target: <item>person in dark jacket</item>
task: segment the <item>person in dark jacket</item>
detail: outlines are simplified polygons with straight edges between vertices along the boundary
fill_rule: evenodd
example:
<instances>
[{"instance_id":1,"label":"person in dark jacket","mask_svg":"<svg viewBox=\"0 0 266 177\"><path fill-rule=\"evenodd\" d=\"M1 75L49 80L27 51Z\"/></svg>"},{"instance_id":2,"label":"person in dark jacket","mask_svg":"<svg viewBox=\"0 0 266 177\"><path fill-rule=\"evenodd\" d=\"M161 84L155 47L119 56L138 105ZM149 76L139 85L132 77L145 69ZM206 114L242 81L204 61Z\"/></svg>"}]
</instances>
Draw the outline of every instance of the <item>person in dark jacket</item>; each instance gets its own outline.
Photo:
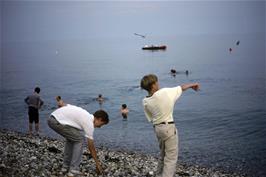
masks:
<instances>
[{"instance_id":1,"label":"person in dark jacket","mask_svg":"<svg viewBox=\"0 0 266 177\"><path fill-rule=\"evenodd\" d=\"M28 105L28 109L29 125L29 133L31 136L32 132L32 127L33 121L35 124L35 131L38 136L39 134L39 110L43 104L44 103L40 97L39 92L40 94L40 88L38 87L36 87L33 94L26 97L25 100L26 104Z\"/></svg>"}]
</instances>

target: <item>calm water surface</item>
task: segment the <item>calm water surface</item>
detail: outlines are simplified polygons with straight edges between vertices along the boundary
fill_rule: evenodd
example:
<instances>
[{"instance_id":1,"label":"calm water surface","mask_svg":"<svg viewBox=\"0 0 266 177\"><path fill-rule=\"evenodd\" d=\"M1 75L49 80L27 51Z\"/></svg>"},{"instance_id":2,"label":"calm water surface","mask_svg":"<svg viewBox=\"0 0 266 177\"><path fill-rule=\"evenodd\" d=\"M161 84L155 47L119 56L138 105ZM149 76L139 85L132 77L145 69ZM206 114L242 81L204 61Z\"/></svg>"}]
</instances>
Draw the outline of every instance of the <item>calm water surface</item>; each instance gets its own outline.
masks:
<instances>
[{"instance_id":1,"label":"calm water surface","mask_svg":"<svg viewBox=\"0 0 266 177\"><path fill-rule=\"evenodd\" d=\"M239 36L198 36L157 37L146 39L133 37L118 39L113 38L93 39L78 41L45 41L4 43L1 47L1 76L2 80L1 97L1 127L19 131L26 132L28 124L27 108L23 100L37 85L41 87L41 95L45 103L40 112L41 130L44 135L57 136L46 124L46 119L56 107L55 96L61 95L65 102L80 106L92 113L99 109L99 105L92 100L100 93L106 98L103 108L110 114L111 121L109 125L95 131L96 144L118 149L123 149L149 153L157 155L159 151L156 138L152 127L145 118L141 104L146 92L139 88L139 82L143 75L150 73L158 75L161 87L170 87L189 82L200 82L201 90L196 93L191 90L185 91L176 104L174 114L176 125L179 131L180 153L179 159L188 163L220 168L248 174L252 176L266 176L266 141L265 70L265 40L254 35ZM158 52L142 51L141 47L146 44L164 44L168 46L167 50ZM128 104L130 111L127 121L123 121L119 112L120 106L124 103ZM179 71L190 70L190 75L180 74L173 78L168 72L173 68ZM240 40L240 45L236 46L236 40ZM229 47L233 47L233 52L229 53Z\"/></svg>"}]
</instances>

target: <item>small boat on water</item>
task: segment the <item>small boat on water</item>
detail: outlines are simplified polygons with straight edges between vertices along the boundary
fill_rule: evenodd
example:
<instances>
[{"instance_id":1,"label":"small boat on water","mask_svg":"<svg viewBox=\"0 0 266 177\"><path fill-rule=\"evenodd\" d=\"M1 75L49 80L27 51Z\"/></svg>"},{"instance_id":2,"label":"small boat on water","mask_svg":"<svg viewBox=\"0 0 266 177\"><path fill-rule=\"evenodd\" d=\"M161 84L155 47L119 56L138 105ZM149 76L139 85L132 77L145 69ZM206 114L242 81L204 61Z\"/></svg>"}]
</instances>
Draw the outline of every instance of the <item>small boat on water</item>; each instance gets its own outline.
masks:
<instances>
[{"instance_id":1,"label":"small boat on water","mask_svg":"<svg viewBox=\"0 0 266 177\"><path fill-rule=\"evenodd\" d=\"M146 46L142 47L142 50L166 50L167 46L166 48L166 45L150 45L152 46L144 45Z\"/></svg>"}]
</instances>

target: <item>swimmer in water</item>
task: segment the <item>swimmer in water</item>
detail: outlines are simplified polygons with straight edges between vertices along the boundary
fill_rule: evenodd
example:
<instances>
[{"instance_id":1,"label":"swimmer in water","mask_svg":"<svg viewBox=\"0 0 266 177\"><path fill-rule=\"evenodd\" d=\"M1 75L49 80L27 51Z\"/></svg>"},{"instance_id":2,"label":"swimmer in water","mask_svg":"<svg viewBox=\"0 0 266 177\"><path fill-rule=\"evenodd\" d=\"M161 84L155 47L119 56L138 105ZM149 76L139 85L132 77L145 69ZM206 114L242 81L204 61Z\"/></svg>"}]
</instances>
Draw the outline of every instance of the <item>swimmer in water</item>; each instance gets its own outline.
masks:
<instances>
[{"instance_id":1,"label":"swimmer in water","mask_svg":"<svg viewBox=\"0 0 266 177\"><path fill-rule=\"evenodd\" d=\"M129 111L126 104L122 104L121 108L120 109L121 114L123 118L123 119L127 119L127 116Z\"/></svg>"},{"instance_id":2,"label":"swimmer in water","mask_svg":"<svg viewBox=\"0 0 266 177\"><path fill-rule=\"evenodd\" d=\"M56 99L58 108L65 106L66 106L66 105L62 99L61 96L56 96Z\"/></svg>"},{"instance_id":3,"label":"swimmer in water","mask_svg":"<svg viewBox=\"0 0 266 177\"><path fill-rule=\"evenodd\" d=\"M97 100L100 106L101 108L104 101L104 97L103 99L102 94L99 94L97 98L96 97L96 102Z\"/></svg>"},{"instance_id":4,"label":"swimmer in water","mask_svg":"<svg viewBox=\"0 0 266 177\"><path fill-rule=\"evenodd\" d=\"M176 71L175 69L171 69L170 72L173 77L175 77L177 72Z\"/></svg>"},{"instance_id":5,"label":"swimmer in water","mask_svg":"<svg viewBox=\"0 0 266 177\"><path fill-rule=\"evenodd\" d=\"M175 69L171 69L170 72L170 74L174 77L178 74L186 74L188 76L189 75L189 71L188 70L184 71L176 71Z\"/></svg>"},{"instance_id":6,"label":"swimmer in water","mask_svg":"<svg viewBox=\"0 0 266 177\"><path fill-rule=\"evenodd\" d=\"M176 74L177 73L175 69L171 69L170 71L172 74Z\"/></svg>"}]
</instances>

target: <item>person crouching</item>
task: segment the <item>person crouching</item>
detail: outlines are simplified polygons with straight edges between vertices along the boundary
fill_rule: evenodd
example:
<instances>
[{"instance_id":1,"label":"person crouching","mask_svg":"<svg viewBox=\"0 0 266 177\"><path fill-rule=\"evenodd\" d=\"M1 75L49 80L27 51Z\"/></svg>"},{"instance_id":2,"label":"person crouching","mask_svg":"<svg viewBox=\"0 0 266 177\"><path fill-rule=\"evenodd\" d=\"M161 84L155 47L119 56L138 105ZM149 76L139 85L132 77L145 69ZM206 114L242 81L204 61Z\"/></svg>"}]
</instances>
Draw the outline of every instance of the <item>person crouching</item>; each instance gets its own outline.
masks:
<instances>
[{"instance_id":1,"label":"person crouching","mask_svg":"<svg viewBox=\"0 0 266 177\"><path fill-rule=\"evenodd\" d=\"M97 157L97 155L94 144L93 137L94 128L99 128L104 125L108 124L109 120L108 115L104 110L99 110L92 114L91 114L84 109L73 105L68 104L51 113L50 118L49 116L48 123L49 127L59 134L63 136L66 140L64 150L64 155L62 172L68 172L68 176L73 176L77 174L81 174L79 170L79 165L81 161L82 157L83 150L83 146L84 135L87 139L88 144L88 148L96 164L96 173L101 175L103 171L101 165L101 164Z\"/></svg>"}]
</instances>

